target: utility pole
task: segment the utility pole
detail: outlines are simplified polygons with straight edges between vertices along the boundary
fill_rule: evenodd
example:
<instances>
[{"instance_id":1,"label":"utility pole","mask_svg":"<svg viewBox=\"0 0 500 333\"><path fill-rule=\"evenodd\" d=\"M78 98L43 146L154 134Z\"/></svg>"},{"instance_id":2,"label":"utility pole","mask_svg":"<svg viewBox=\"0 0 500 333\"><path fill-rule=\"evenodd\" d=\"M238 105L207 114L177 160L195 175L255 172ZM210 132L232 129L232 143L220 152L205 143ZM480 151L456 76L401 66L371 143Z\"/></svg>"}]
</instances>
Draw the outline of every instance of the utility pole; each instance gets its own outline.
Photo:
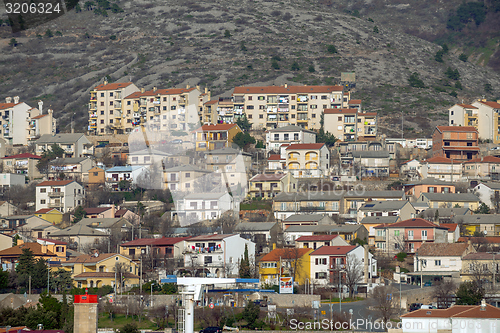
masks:
<instances>
[{"instance_id":1,"label":"utility pole","mask_svg":"<svg viewBox=\"0 0 500 333\"><path fill-rule=\"evenodd\" d=\"M402 140L404 137L404 113L405 112L401 111L402 117L401 124L401 128L402 132L401 136Z\"/></svg>"},{"instance_id":2,"label":"utility pole","mask_svg":"<svg viewBox=\"0 0 500 333\"><path fill-rule=\"evenodd\" d=\"M48 276L47 285L47 295L51 294L50 293L50 263L47 259L47 272L48 270L47 278Z\"/></svg>"}]
</instances>

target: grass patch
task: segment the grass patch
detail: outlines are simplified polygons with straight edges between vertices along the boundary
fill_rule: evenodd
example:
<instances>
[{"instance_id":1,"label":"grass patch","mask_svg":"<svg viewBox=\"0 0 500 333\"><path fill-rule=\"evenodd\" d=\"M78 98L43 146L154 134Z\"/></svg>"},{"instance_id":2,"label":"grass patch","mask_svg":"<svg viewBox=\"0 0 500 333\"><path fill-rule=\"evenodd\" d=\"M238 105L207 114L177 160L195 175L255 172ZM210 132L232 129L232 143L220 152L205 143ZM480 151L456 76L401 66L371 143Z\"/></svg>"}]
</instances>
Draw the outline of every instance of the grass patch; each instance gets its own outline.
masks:
<instances>
[{"instance_id":1,"label":"grass patch","mask_svg":"<svg viewBox=\"0 0 500 333\"><path fill-rule=\"evenodd\" d=\"M342 300L343 304L345 301L346 303L351 302L361 301L365 299L361 297L355 297L353 298L343 298ZM332 303L336 303L340 302L340 299L338 298L332 298L331 301ZM326 300L322 300L321 303L330 303L330 300L328 299Z\"/></svg>"},{"instance_id":2,"label":"grass patch","mask_svg":"<svg viewBox=\"0 0 500 333\"><path fill-rule=\"evenodd\" d=\"M250 203L247 204L243 203L240 204L240 210L267 210L271 211L272 207L272 206L271 202L254 200Z\"/></svg>"}]
</instances>

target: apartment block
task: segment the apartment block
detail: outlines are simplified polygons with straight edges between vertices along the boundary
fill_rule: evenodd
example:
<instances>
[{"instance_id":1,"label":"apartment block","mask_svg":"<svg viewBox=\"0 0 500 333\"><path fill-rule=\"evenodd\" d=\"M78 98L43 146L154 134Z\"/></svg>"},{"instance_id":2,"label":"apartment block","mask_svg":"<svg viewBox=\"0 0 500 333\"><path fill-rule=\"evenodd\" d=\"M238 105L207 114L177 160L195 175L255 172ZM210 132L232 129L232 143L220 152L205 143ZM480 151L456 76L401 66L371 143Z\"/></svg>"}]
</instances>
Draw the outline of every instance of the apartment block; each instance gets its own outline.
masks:
<instances>
[{"instance_id":1,"label":"apartment block","mask_svg":"<svg viewBox=\"0 0 500 333\"><path fill-rule=\"evenodd\" d=\"M360 112L358 108L343 108L341 109L326 109L324 112L324 128L331 133L337 138L342 141L373 140L377 137L377 112Z\"/></svg>"},{"instance_id":2,"label":"apartment block","mask_svg":"<svg viewBox=\"0 0 500 333\"><path fill-rule=\"evenodd\" d=\"M470 105L468 104L457 104L449 109L449 126L472 126L476 128L479 134L479 138L483 140L490 140L495 143L500 143L500 137L499 116L500 106L499 101L487 101L483 99L475 102Z\"/></svg>"},{"instance_id":3,"label":"apartment block","mask_svg":"<svg viewBox=\"0 0 500 333\"><path fill-rule=\"evenodd\" d=\"M324 143L314 143L310 144L292 144L286 148L286 167L295 178L317 178L329 174L329 151L327 147Z\"/></svg>"},{"instance_id":4,"label":"apartment block","mask_svg":"<svg viewBox=\"0 0 500 333\"><path fill-rule=\"evenodd\" d=\"M35 148L36 154L40 156L46 151L47 151L55 144L59 145L64 151L63 157L66 158L79 157L83 157L93 155L93 147L91 143L84 134L80 133L69 133L65 134L50 135L48 134L43 135L37 140L35 142Z\"/></svg>"},{"instance_id":5,"label":"apartment block","mask_svg":"<svg viewBox=\"0 0 500 333\"><path fill-rule=\"evenodd\" d=\"M280 152L281 145L286 144L297 144L312 143L316 143L316 132L309 130L293 125L286 126L266 131L266 150L267 152L271 151Z\"/></svg>"},{"instance_id":6,"label":"apartment block","mask_svg":"<svg viewBox=\"0 0 500 333\"><path fill-rule=\"evenodd\" d=\"M203 111L200 117L200 122L203 124L214 124L218 123L225 124L233 123L237 120L242 117L244 113L242 109L235 110L234 105L233 98L227 98L221 97L217 100L210 100L204 103L203 107Z\"/></svg>"},{"instance_id":7,"label":"apartment block","mask_svg":"<svg viewBox=\"0 0 500 333\"><path fill-rule=\"evenodd\" d=\"M218 124L214 125L204 125L200 127L193 132L193 139L196 143L196 151L207 151L225 148L228 148L232 142L233 137L238 133L242 132L238 125L234 124Z\"/></svg>"},{"instance_id":8,"label":"apartment block","mask_svg":"<svg viewBox=\"0 0 500 333\"><path fill-rule=\"evenodd\" d=\"M40 183L36 186L36 210L47 208L55 208L64 213L66 213L74 209L78 206L83 204L85 197L84 187L74 180L65 180L63 181L47 181Z\"/></svg>"},{"instance_id":9,"label":"apartment block","mask_svg":"<svg viewBox=\"0 0 500 333\"><path fill-rule=\"evenodd\" d=\"M459 161L471 160L479 154L478 140L479 136L477 129L472 126L437 126L432 135L433 141L432 152L434 157L443 157Z\"/></svg>"},{"instance_id":10,"label":"apartment block","mask_svg":"<svg viewBox=\"0 0 500 333\"><path fill-rule=\"evenodd\" d=\"M342 86L289 86L286 84L283 86L270 86L254 87L246 86L236 87L233 92L233 112L240 114L244 113L252 124L254 129L269 129L281 127L289 125L296 125L308 129L320 129L320 124L321 114L327 109L347 107L350 95L348 93L344 94Z\"/></svg>"}]
</instances>

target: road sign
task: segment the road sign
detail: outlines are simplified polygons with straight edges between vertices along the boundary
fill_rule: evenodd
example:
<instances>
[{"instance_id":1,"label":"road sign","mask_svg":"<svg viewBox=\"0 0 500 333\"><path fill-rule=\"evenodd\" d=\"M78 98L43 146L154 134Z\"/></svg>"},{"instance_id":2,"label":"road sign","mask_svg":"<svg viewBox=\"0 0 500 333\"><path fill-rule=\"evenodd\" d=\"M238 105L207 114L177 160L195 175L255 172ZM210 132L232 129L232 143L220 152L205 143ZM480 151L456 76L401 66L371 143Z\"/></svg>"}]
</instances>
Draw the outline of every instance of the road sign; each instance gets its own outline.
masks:
<instances>
[{"instance_id":1,"label":"road sign","mask_svg":"<svg viewBox=\"0 0 500 333\"><path fill-rule=\"evenodd\" d=\"M214 303L211 302L209 305L210 310L211 309L214 309L214 305L215 307Z\"/></svg>"}]
</instances>

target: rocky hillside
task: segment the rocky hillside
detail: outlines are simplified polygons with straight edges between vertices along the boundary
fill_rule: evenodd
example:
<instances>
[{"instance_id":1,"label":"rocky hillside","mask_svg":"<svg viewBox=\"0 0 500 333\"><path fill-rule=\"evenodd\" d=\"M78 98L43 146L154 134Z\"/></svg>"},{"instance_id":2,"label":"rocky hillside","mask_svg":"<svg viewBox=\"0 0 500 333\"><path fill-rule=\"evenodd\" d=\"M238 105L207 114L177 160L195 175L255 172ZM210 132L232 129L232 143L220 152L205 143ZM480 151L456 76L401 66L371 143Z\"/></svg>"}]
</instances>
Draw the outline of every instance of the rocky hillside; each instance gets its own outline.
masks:
<instances>
[{"instance_id":1,"label":"rocky hillside","mask_svg":"<svg viewBox=\"0 0 500 333\"><path fill-rule=\"evenodd\" d=\"M330 84L339 82L341 71L355 71L357 83L352 97L364 99L364 108L379 111L382 116L380 130L390 136L400 134L401 114L405 114L405 131L408 136L429 134L433 125L445 122L448 106L460 101L471 101L477 97L497 98L500 75L471 61L462 61L453 49L443 54L441 63L434 59L441 46L410 34L373 16L352 15L352 8L336 6L335 2L306 0L281 1L243 0L196 1L148 0L119 0L114 2L124 11L103 13L83 6L80 12L72 11L56 20L14 35L6 25L0 26L0 96L19 96L35 105L38 98L45 101L44 107L52 107L61 119L60 130L64 132L72 116L76 123L76 130L86 130L88 92L106 76L109 82L131 80L141 88L199 85L208 87L214 95L230 95L233 86L252 84ZM417 87L423 84L423 88L411 87L408 80L412 73L418 73ZM19 44L15 47L8 46L13 36ZM492 88L485 91L485 83L489 83ZM47 28L54 37L46 37ZM429 27L434 24L430 16Z\"/></svg>"}]
</instances>

